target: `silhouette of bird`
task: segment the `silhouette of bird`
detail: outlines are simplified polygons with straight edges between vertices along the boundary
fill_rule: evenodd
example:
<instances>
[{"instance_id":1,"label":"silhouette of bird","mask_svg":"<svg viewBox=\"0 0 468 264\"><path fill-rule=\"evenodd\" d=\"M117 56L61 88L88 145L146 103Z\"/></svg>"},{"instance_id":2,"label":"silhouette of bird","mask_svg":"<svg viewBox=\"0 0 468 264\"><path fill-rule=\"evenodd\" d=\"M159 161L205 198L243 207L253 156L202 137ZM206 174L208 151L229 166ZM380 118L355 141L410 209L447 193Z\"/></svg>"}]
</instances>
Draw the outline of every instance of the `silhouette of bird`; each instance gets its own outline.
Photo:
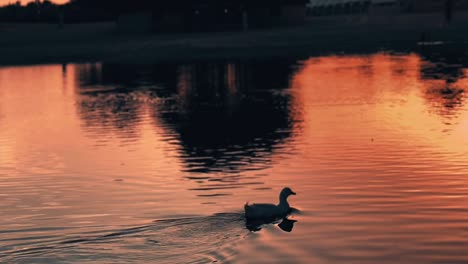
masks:
<instances>
[{"instance_id":1,"label":"silhouette of bird","mask_svg":"<svg viewBox=\"0 0 468 264\"><path fill-rule=\"evenodd\" d=\"M289 187L285 187L280 193L279 198L279 205L271 204L250 204L246 203L244 207L245 211L245 216L248 222L250 220L269 219L276 219L284 217L291 212L291 208L287 200L290 195L296 195L296 193L292 191Z\"/></svg>"}]
</instances>

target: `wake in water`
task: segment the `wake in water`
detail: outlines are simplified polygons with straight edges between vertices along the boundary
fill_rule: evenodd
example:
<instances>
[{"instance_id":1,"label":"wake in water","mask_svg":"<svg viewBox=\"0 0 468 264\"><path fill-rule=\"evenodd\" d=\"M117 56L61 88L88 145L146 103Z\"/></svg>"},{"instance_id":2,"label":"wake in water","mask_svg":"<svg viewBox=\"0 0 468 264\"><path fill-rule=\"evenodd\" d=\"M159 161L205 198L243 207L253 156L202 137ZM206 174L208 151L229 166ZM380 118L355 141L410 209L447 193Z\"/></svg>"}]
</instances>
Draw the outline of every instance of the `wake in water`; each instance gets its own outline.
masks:
<instances>
[{"instance_id":1,"label":"wake in water","mask_svg":"<svg viewBox=\"0 0 468 264\"><path fill-rule=\"evenodd\" d=\"M27 244L18 243L9 245L7 250L0 254L0 263L58 263L68 262L91 263L127 263L131 262L146 263L150 262L165 263L204 263L214 261L226 261L233 258L236 254L236 244L252 231L243 213L219 213L211 216L180 218L157 220L147 225L119 230L106 230L90 232L67 238L57 237ZM257 223L254 231L258 231L266 224L277 224L284 231L290 232L296 221L285 218L271 223Z\"/></svg>"},{"instance_id":2,"label":"wake in water","mask_svg":"<svg viewBox=\"0 0 468 264\"><path fill-rule=\"evenodd\" d=\"M243 225L245 220L242 213L223 213L205 217L194 217L158 220L148 225L114 231L110 230L94 232L64 239L59 238L45 242L33 243L27 247L21 247L21 245L10 245L11 249L0 254L0 263L58 263L62 262L97 263L122 263L135 262L144 263L151 262L166 263L183 262L202 263L215 260L225 260L235 255L235 243L248 234Z\"/></svg>"}]
</instances>

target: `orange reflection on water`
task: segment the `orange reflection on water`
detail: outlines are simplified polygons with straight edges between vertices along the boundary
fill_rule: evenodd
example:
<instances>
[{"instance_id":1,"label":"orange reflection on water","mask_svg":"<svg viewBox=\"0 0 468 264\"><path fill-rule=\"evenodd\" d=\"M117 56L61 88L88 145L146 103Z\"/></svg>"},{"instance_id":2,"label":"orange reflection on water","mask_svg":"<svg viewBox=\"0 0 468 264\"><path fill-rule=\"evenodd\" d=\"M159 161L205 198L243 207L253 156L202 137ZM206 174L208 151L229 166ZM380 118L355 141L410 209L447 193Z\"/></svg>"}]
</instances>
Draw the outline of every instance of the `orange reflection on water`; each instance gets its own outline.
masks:
<instances>
[{"instance_id":1,"label":"orange reflection on water","mask_svg":"<svg viewBox=\"0 0 468 264\"><path fill-rule=\"evenodd\" d=\"M449 108L457 113L448 123L445 113L447 106L437 102L442 99L426 96L432 81L422 79L420 72L423 61L416 55L393 56L382 54L359 57L328 57L308 60L292 79L292 86L298 118L303 118L302 130L298 139L303 156L314 169L310 174L315 176L311 178L298 177L291 181L301 182L300 186L321 186L308 195L311 201L317 198L317 193L328 192L327 188L340 188L333 191L374 196L373 186L386 182L380 191L407 202L419 198L397 196L390 188L408 190L430 189L436 192L446 192L450 177L454 177L466 169L462 157L468 155L467 120L467 107L462 99L457 109ZM358 179L367 186L339 186L340 183L351 182ZM460 88L465 87L467 79L462 77L453 85ZM422 184L409 179L420 176L426 179ZM370 199L361 201L365 204L374 202ZM322 207L324 203L318 202L313 206ZM361 188L358 193L352 192L353 188ZM462 206L456 203L449 206ZM440 174L447 176L439 179ZM408 206L405 210L412 210Z\"/></svg>"},{"instance_id":2,"label":"orange reflection on water","mask_svg":"<svg viewBox=\"0 0 468 264\"><path fill-rule=\"evenodd\" d=\"M386 256L397 258L404 253L410 259L426 259L428 254L423 249L435 249L430 257L437 258L440 251L448 255L454 252L466 257L465 241L468 219L467 145L467 109L463 92L467 89L466 70L454 69L448 74L441 74L438 68L414 54L404 55L375 54L368 56L334 56L310 59L299 65L290 62L230 64L222 63L204 63L189 65L120 65L90 64L71 66L48 66L0 69L0 142L6 142L7 148L0 149L0 157L7 162L0 164L0 193L10 199L0 205L0 211L14 217L1 219L0 224L7 229L31 228L6 234L14 246L22 236L35 243L34 227L72 227L53 234L54 238L98 231L112 235L124 225L133 227L146 226L156 219L227 212L242 216L242 207L247 199L253 202L277 202L278 190L289 185L299 194L290 199L291 204L301 210L293 232L282 236L268 227L257 236L261 239L247 242L251 262L265 261L334 262L350 259L360 263L374 263ZM225 223L213 225L208 222L208 227L178 225L175 232L159 237L155 248L145 251L137 248L161 234L155 222L155 236L141 233L143 240L124 235L111 239L130 248L116 247L112 254L132 255L131 247L144 255L172 253L175 247L157 251L169 236L192 244L193 235L216 241L215 236L207 236L206 231L219 228L220 237L226 236ZM464 90L452 96L447 88ZM89 256L96 256L95 248L89 247ZM243 229L240 218L235 228ZM435 244L426 244L429 236Z\"/></svg>"},{"instance_id":3,"label":"orange reflection on water","mask_svg":"<svg viewBox=\"0 0 468 264\"><path fill-rule=\"evenodd\" d=\"M445 80L423 81L420 76L421 64L420 57L414 54L405 56L393 56L381 54L371 56L341 57L329 57L307 60L303 67L294 77L292 83L298 102L303 105L304 117L306 118L304 136L323 135L322 140L341 141L346 146L369 142L371 140L383 140L403 131L406 135L400 135L401 144L419 142L426 145L444 147L448 142L441 139L447 131L455 131L460 129L458 123L466 119L466 114L462 91L457 99L457 107L446 103L448 99L439 93L432 96L426 96L431 93L432 83L445 83ZM459 89L466 89L466 78L458 80L453 86ZM444 122L447 111L456 112L451 123ZM459 140L465 141L464 137L454 141L453 133L449 140L454 148ZM433 130L440 131L434 134Z\"/></svg>"},{"instance_id":4,"label":"orange reflection on water","mask_svg":"<svg viewBox=\"0 0 468 264\"><path fill-rule=\"evenodd\" d=\"M432 80L421 72L428 62L415 54L397 56L384 54L365 56L336 56L308 59L292 78L291 91L294 99L295 119L302 120L301 130L297 137L299 155L293 159L282 162L289 166L276 167L272 174L281 175L271 182L294 184L298 196L293 198L294 203L309 208L311 223L297 223L296 232L308 233L319 253L325 251L329 254L324 262L338 262L356 259L356 263L373 263L386 260L399 262L399 257L408 249L406 260L413 258L428 262L438 259L451 260L466 259L465 249L468 197L467 165L468 145L467 131L468 110L465 99L467 77L466 73L456 75L458 79L449 84L453 89L462 89L460 93L450 98L445 90L447 76L442 73ZM304 244L293 248L299 257L311 248L304 238ZM266 243L275 243L277 237L266 238ZM427 245L427 237L438 243ZM413 252L431 252L429 256ZM399 246L394 248L395 240Z\"/></svg>"},{"instance_id":5,"label":"orange reflection on water","mask_svg":"<svg viewBox=\"0 0 468 264\"><path fill-rule=\"evenodd\" d=\"M388 122L387 118L379 119L379 115L388 113L379 113L383 102L388 103L389 107L408 100L407 94L415 91L411 89L417 81L418 57L414 55L403 61L408 65L401 66L392 61L389 56L380 54L372 56L350 56L342 57L336 56L313 59L305 62L303 68L293 77L292 84L298 100L303 107L303 116L306 118L304 136L309 137L320 134L323 140L343 141L344 145L357 144L362 140L366 142L377 136L384 122ZM398 77L393 76L397 66L405 69L407 73ZM357 123L360 127L356 128Z\"/></svg>"},{"instance_id":6,"label":"orange reflection on water","mask_svg":"<svg viewBox=\"0 0 468 264\"><path fill-rule=\"evenodd\" d=\"M69 117L74 115L73 98L75 84L74 79L75 71L73 66L59 65L52 66L16 67L0 68L0 83L1 109L3 117L1 124L0 138L8 142L3 145L11 150L8 155L3 154L1 162L12 163L17 168L28 168L33 172L47 172L63 167L62 155L58 153L65 153L68 149L67 145L70 139L79 134L73 124L75 120ZM49 157L44 159L44 163L36 166L30 166L35 163L25 158L33 145L42 145L44 153L49 153Z\"/></svg>"}]
</instances>

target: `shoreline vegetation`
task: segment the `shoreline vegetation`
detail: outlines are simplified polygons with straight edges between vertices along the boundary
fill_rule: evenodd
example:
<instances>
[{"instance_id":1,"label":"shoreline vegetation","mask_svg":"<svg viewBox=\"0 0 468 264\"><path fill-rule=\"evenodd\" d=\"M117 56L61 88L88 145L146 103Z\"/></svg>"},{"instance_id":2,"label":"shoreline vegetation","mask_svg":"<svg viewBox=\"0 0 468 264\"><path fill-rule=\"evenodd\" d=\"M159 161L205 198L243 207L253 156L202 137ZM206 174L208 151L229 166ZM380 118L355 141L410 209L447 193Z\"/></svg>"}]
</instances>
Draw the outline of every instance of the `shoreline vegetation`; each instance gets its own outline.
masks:
<instances>
[{"instance_id":1,"label":"shoreline vegetation","mask_svg":"<svg viewBox=\"0 0 468 264\"><path fill-rule=\"evenodd\" d=\"M60 29L56 24L0 24L0 65L15 65L38 64L96 62L123 63L154 63L172 61L204 60L217 59L239 59L285 57L289 56L304 57L325 54L362 53L389 50L398 52L419 51L422 42L430 46L434 43L444 43L465 51L468 46L468 23L460 23L453 25L435 25L373 24L343 24L309 21L303 25L294 27L274 28L241 32L222 32L178 34L120 34L114 22L79 24L69 24Z\"/></svg>"}]
</instances>

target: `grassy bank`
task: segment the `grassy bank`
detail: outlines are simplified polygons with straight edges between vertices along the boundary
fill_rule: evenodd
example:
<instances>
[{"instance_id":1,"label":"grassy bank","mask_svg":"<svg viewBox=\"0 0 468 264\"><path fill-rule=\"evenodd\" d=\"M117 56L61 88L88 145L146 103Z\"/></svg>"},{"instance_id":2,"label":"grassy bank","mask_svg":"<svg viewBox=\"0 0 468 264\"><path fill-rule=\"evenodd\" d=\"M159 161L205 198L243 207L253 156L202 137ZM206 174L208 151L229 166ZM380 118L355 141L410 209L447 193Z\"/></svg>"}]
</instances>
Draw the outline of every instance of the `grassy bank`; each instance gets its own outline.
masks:
<instances>
[{"instance_id":1,"label":"grassy bank","mask_svg":"<svg viewBox=\"0 0 468 264\"><path fill-rule=\"evenodd\" d=\"M464 47L468 38L466 34L468 27L453 26L447 27L424 27L364 25L321 25L317 23L310 23L301 27L259 30L247 32L202 33L194 34L171 34L123 35L118 33L113 23L101 23L97 24L67 25L62 29L58 29L56 25L16 25L6 24L0 25L0 65L84 62L96 61L130 63L152 63L162 61L173 61L215 59L236 59L266 57L303 56L332 53L356 53L377 51L383 49L390 49L398 51L406 51L418 49L417 43L425 31L425 41L448 41L457 46Z\"/></svg>"}]
</instances>

